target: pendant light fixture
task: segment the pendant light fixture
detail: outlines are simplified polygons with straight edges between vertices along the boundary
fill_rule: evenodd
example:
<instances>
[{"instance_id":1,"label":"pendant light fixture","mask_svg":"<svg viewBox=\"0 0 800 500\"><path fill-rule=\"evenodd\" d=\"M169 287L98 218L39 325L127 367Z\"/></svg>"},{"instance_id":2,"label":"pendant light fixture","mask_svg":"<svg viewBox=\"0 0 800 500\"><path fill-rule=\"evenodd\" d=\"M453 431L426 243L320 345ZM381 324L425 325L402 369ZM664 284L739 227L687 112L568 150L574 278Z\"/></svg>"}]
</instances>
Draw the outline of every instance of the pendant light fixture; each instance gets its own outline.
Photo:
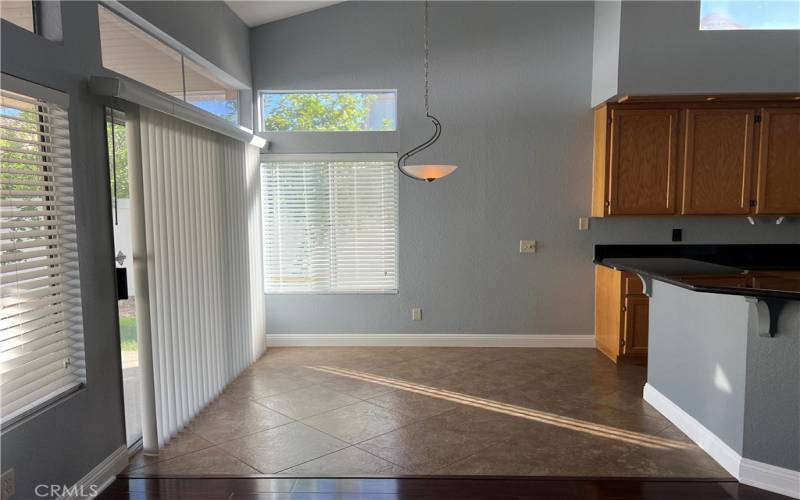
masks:
<instances>
[{"instance_id":1,"label":"pendant light fixture","mask_svg":"<svg viewBox=\"0 0 800 500\"><path fill-rule=\"evenodd\" d=\"M414 179L429 182L445 177L456 170L457 165L441 164L407 164L408 159L431 146L438 140L442 132L442 126L439 120L431 114L429 99L430 92L429 69L429 49L428 36L429 2L426 0L424 6L424 62L425 94L424 101L427 118L431 120L435 128L433 136L426 141L400 156L398 160L398 168L405 175Z\"/></svg>"}]
</instances>

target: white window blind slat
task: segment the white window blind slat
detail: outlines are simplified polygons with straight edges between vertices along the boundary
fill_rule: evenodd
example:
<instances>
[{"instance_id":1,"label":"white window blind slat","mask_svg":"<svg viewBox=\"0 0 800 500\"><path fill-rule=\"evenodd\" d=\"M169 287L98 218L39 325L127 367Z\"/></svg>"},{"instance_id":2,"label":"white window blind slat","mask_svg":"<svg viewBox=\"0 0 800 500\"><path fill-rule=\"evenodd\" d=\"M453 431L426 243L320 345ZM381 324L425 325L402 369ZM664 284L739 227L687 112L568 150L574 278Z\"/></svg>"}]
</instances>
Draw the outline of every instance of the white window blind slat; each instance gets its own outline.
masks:
<instances>
[{"instance_id":1,"label":"white window blind slat","mask_svg":"<svg viewBox=\"0 0 800 500\"><path fill-rule=\"evenodd\" d=\"M80 294L80 283L78 277L68 118L66 110L49 101L0 89L0 241L0 305L0 388L2 395L0 414L3 425L78 386L85 381Z\"/></svg>"},{"instance_id":2,"label":"white window blind slat","mask_svg":"<svg viewBox=\"0 0 800 500\"><path fill-rule=\"evenodd\" d=\"M262 202L264 233L264 283L266 293L397 293L398 183L396 162L386 159L338 158L333 154L328 158L268 160L262 164Z\"/></svg>"}]
</instances>

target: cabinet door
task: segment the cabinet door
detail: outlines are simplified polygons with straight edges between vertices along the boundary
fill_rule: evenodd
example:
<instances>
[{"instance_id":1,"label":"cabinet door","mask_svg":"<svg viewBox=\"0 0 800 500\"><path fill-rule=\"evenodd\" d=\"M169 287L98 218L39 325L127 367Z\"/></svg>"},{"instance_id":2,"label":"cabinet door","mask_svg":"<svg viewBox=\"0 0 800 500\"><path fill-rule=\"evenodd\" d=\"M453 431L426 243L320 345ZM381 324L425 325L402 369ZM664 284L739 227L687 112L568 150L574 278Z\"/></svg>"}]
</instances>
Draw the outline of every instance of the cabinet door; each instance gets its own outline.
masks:
<instances>
[{"instance_id":1,"label":"cabinet door","mask_svg":"<svg viewBox=\"0 0 800 500\"><path fill-rule=\"evenodd\" d=\"M745 214L750 212L753 147L753 128L756 114L754 109L689 109L686 115L686 129L683 168L683 191L681 214Z\"/></svg>"},{"instance_id":2,"label":"cabinet door","mask_svg":"<svg viewBox=\"0 0 800 500\"><path fill-rule=\"evenodd\" d=\"M625 299L624 318L624 340L623 351L625 355L643 355L647 354L648 334L649 308L649 299L646 297L629 297Z\"/></svg>"},{"instance_id":3,"label":"cabinet door","mask_svg":"<svg viewBox=\"0 0 800 500\"><path fill-rule=\"evenodd\" d=\"M644 110L614 109L612 113L611 138L610 142L609 189L608 211L609 215L664 214L675 214L675 185L677 158L678 118L678 110L660 109Z\"/></svg>"},{"instance_id":4,"label":"cabinet door","mask_svg":"<svg viewBox=\"0 0 800 500\"><path fill-rule=\"evenodd\" d=\"M621 310L622 286L621 272L596 264L595 269L595 332L597 349L616 362L620 352L620 341L623 318Z\"/></svg>"},{"instance_id":5,"label":"cabinet door","mask_svg":"<svg viewBox=\"0 0 800 500\"><path fill-rule=\"evenodd\" d=\"M766 108L761 111L761 121L759 146L756 214L800 214L800 108Z\"/></svg>"}]
</instances>

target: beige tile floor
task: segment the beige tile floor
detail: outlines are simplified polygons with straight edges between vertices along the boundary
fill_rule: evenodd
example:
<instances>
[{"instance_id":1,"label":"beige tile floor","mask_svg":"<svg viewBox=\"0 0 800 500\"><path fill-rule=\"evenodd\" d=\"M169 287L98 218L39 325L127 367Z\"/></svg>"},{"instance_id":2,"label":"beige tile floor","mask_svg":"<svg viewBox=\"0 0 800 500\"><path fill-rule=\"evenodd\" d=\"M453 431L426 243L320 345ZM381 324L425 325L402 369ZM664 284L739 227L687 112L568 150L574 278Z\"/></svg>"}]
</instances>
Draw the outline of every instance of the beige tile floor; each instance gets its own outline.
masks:
<instances>
[{"instance_id":1,"label":"beige tile floor","mask_svg":"<svg viewBox=\"0 0 800 500\"><path fill-rule=\"evenodd\" d=\"M729 477L723 469L640 397L646 372L642 366L616 366L592 349L412 348L273 348L234 382L180 434L169 443L156 458L137 454L127 472L131 475L228 475L269 474L305 476L362 475L503 475L570 476Z\"/></svg>"}]
</instances>

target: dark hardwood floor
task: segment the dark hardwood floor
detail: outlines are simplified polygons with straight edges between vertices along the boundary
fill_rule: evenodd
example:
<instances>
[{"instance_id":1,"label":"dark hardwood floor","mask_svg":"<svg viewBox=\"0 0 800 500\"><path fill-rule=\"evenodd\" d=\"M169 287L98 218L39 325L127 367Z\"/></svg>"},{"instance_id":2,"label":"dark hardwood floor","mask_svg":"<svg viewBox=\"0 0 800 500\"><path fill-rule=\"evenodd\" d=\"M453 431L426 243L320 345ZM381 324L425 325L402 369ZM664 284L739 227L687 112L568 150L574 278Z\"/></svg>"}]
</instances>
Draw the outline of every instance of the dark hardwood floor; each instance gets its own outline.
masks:
<instances>
[{"instance_id":1,"label":"dark hardwood floor","mask_svg":"<svg viewBox=\"0 0 800 500\"><path fill-rule=\"evenodd\" d=\"M219 477L213 478L183 477L135 478L120 477L99 496L99 500L147 500L164 499L209 500L224 499L233 500L370 499L383 500L406 499L519 499L542 500L748 500L782 499L786 497L740 484L734 480L628 479L485 477L450 477L363 478L289 478Z\"/></svg>"}]
</instances>

